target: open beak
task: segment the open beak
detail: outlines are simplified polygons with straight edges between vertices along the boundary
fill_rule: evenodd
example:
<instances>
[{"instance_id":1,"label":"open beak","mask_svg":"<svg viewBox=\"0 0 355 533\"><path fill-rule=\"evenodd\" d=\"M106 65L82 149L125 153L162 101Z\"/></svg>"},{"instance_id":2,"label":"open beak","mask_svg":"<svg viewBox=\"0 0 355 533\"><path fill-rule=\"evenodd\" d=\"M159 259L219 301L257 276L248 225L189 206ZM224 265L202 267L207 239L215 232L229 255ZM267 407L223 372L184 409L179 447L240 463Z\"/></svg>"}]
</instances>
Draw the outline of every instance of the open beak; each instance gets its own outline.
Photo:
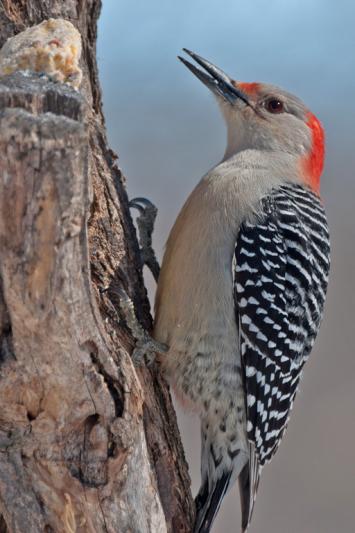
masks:
<instances>
[{"instance_id":1,"label":"open beak","mask_svg":"<svg viewBox=\"0 0 355 533\"><path fill-rule=\"evenodd\" d=\"M194 74L215 94L222 97L231 104L233 104L239 100L243 101L246 105L252 107L248 99L247 95L233 84L233 80L220 69L200 56L185 48L182 48L184 52L194 59L196 63L200 65L206 72L201 70L181 56L177 56L187 68Z\"/></svg>"}]
</instances>

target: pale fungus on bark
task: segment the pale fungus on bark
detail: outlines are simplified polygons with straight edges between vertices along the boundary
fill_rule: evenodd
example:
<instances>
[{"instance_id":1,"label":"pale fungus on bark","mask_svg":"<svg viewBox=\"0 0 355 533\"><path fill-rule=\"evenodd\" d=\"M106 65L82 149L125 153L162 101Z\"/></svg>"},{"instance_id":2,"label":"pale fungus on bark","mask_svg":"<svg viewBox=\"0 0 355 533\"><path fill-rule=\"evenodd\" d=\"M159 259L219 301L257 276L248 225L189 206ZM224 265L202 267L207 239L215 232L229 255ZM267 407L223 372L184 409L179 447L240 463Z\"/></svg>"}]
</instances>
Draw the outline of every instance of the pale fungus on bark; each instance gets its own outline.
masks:
<instances>
[{"instance_id":1,"label":"pale fungus on bark","mask_svg":"<svg viewBox=\"0 0 355 533\"><path fill-rule=\"evenodd\" d=\"M0 75L7 75L17 71L30 71L45 74L55 81L67 83L75 88L79 88L82 78L82 72L79 66L79 62L81 54L81 35L71 22L63 19L50 18L35 26L31 27L7 40L0 52Z\"/></svg>"}]
</instances>

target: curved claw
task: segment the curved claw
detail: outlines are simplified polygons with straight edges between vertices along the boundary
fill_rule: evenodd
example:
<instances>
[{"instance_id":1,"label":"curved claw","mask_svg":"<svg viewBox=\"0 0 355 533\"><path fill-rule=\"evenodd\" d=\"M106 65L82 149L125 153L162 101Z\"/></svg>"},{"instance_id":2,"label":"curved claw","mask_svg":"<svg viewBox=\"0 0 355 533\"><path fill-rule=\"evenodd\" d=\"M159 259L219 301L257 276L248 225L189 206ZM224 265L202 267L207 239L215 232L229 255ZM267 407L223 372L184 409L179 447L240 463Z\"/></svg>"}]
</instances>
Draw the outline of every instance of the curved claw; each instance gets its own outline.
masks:
<instances>
[{"instance_id":1,"label":"curved claw","mask_svg":"<svg viewBox=\"0 0 355 533\"><path fill-rule=\"evenodd\" d=\"M135 197L137 198L133 198L129 203L130 207L132 203L137 203L142 204L148 207L155 207L155 205L149 200L143 197Z\"/></svg>"},{"instance_id":2,"label":"curved claw","mask_svg":"<svg viewBox=\"0 0 355 533\"><path fill-rule=\"evenodd\" d=\"M155 218L157 213L157 209L155 205L149 200L145 198L141 197L137 197L130 200L129 205L130 208L134 208L138 210L141 214L144 214L145 212L149 212L153 215L155 220Z\"/></svg>"},{"instance_id":3,"label":"curved claw","mask_svg":"<svg viewBox=\"0 0 355 533\"><path fill-rule=\"evenodd\" d=\"M133 200L129 202L129 207L130 209L133 208L137 209L141 214L143 214L145 209L140 204L136 203Z\"/></svg>"}]
</instances>

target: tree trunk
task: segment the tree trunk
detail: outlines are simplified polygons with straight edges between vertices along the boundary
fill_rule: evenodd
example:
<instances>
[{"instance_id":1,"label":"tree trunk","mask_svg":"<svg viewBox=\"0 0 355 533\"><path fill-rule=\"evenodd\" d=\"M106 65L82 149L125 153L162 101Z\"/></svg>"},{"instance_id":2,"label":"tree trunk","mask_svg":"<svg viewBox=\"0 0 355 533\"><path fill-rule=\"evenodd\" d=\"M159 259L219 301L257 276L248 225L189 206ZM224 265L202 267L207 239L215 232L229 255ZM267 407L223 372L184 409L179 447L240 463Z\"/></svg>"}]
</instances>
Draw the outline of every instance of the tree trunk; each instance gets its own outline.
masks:
<instances>
[{"instance_id":1,"label":"tree trunk","mask_svg":"<svg viewBox=\"0 0 355 533\"><path fill-rule=\"evenodd\" d=\"M136 315L147 330L151 327L148 301L143 283L138 244L129 211L123 176L115 164L116 155L107 147L95 55L96 24L100 9L99 0L4 0L0 9L0 46L8 38L51 17L68 19L81 33L83 51L80 64L84 77L78 91L63 83L57 83L40 74L17 72L0 78L0 440L0 532L186 532L191 531L193 512L189 478L169 392L158 368L136 370L129 357L135 342L120 310L119 290L123 288L134 302Z\"/></svg>"}]
</instances>

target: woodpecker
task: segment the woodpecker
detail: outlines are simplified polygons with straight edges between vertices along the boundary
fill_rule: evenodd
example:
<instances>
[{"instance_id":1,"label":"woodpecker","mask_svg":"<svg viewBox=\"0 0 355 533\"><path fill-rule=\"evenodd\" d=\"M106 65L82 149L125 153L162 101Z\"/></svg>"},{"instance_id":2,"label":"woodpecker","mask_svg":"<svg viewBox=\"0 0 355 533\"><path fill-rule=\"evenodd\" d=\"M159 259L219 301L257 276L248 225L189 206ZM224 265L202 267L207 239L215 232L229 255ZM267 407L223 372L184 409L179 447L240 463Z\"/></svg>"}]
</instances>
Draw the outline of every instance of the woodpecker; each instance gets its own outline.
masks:
<instances>
[{"instance_id":1,"label":"woodpecker","mask_svg":"<svg viewBox=\"0 0 355 533\"><path fill-rule=\"evenodd\" d=\"M222 161L204 176L187 199L169 235L158 281L155 305L154 339L168 346L167 352L159 356L160 364L178 398L200 415L201 424L201 487L196 499L195 533L209 533L224 496L238 479L242 514L242 532L246 531L250 523L262 468L274 455L284 434L304 367L320 326L327 288L330 259L330 248L327 221L319 190L324 157L324 133L319 120L297 97L273 85L235 81L214 65L191 51L183 49L195 62L178 57L216 96L227 125L227 147Z\"/></svg>"}]
</instances>

